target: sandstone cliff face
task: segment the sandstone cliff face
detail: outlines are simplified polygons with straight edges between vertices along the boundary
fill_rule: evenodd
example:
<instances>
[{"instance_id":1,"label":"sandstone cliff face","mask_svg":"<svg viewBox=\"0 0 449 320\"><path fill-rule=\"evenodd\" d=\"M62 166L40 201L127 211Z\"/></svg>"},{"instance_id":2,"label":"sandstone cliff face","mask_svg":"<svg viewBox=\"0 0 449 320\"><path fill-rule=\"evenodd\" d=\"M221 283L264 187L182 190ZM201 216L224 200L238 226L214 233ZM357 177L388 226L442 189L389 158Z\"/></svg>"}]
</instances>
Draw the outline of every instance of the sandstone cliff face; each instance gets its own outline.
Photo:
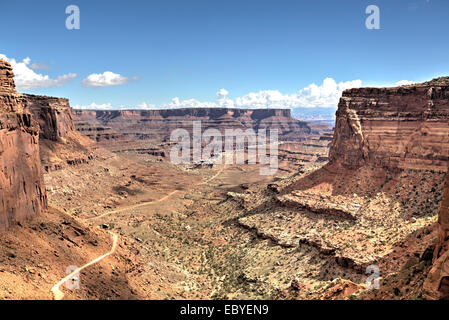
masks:
<instances>
[{"instance_id":1,"label":"sandstone cliff face","mask_svg":"<svg viewBox=\"0 0 449 320\"><path fill-rule=\"evenodd\" d=\"M170 137L170 133L175 129L182 128L192 132L192 121L201 121L202 129L213 128L219 129L223 134L225 129L240 129L245 130L250 128L256 131L260 129L278 129L279 140L302 141L312 131L306 123L292 118L288 109L259 109L255 110L218 108L198 108L193 109L145 110L110 110L106 111L74 110L74 120L79 131L97 141L128 139L165 139Z\"/></svg>"},{"instance_id":2,"label":"sandstone cliff face","mask_svg":"<svg viewBox=\"0 0 449 320\"><path fill-rule=\"evenodd\" d=\"M52 97L23 94L24 107L33 117L39 124L39 133L40 157L42 166L45 172L62 169L68 165L77 165L87 163L92 159L92 148L94 143L76 130L72 117L72 110L68 99Z\"/></svg>"},{"instance_id":3,"label":"sandstone cliff face","mask_svg":"<svg viewBox=\"0 0 449 320\"><path fill-rule=\"evenodd\" d=\"M335 133L330 152L330 161L339 162L348 167L357 167L365 165L376 167L412 169L430 169L446 171L449 152L449 78L442 78L421 84L389 88L362 88L345 90L338 106Z\"/></svg>"},{"instance_id":4,"label":"sandstone cliff face","mask_svg":"<svg viewBox=\"0 0 449 320\"><path fill-rule=\"evenodd\" d=\"M362 88L346 90L341 98L337 112L335 132L330 151L330 162L340 164L348 168L356 168L364 166L391 169L405 169L447 171L449 155L449 77L444 77L420 84L389 88ZM449 174L445 182L445 187L438 220L438 238L434 255L434 264L423 286L423 298L432 299L449 298Z\"/></svg>"},{"instance_id":5,"label":"sandstone cliff face","mask_svg":"<svg viewBox=\"0 0 449 320\"><path fill-rule=\"evenodd\" d=\"M4 93L7 92L11 93L15 93L16 91L15 87L14 76L11 66L6 62L2 60L0 60L0 91ZM1 97L4 98L6 97Z\"/></svg>"},{"instance_id":6,"label":"sandstone cliff face","mask_svg":"<svg viewBox=\"0 0 449 320\"><path fill-rule=\"evenodd\" d=\"M439 236L437 246L435 252L435 259L440 257L445 253L449 251L449 173L446 176L443 196L439 214L438 222L439 226Z\"/></svg>"},{"instance_id":7,"label":"sandstone cliff face","mask_svg":"<svg viewBox=\"0 0 449 320\"><path fill-rule=\"evenodd\" d=\"M12 68L7 62L0 60L0 231L4 230L14 223L22 221L27 218L37 215L47 206L47 202L40 168L39 145L39 126L29 113L25 111L23 96L15 91Z\"/></svg>"},{"instance_id":8,"label":"sandstone cliff face","mask_svg":"<svg viewBox=\"0 0 449 320\"><path fill-rule=\"evenodd\" d=\"M446 174L444 191L438 218L438 237L433 259L433 266L423 286L424 297L428 299L449 299L449 173Z\"/></svg>"},{"instance_id":9,"label":"sandstone cliff face","mask_svg":"<svg viewBox=\"0 0 449 320\"><path fill-rule=\"evenodd\" d=\"M39 122L40 130L40 137L46 139L57 141L67 136L68 132L76 130L72 119L72 111L68 99L33 95L24 94L25 104L26 109L33 115L34 119Z\"/></svg>"}]
</instances>

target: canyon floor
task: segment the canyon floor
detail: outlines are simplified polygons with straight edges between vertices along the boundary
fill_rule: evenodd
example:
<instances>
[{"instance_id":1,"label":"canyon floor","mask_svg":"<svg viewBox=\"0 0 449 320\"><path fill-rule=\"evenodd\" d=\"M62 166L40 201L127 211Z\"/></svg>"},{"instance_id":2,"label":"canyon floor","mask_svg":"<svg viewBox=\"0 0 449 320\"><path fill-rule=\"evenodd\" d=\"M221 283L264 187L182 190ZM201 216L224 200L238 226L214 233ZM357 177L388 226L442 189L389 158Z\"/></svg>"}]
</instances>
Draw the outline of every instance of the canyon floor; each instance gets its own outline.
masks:
<instances>
[{"instance_id":1,"label":"canyon floor","mask_svg":"<svg viewBox=\"0 0 449 320\"><path fill-rule=\"evenodd\" d=\"M49 170L44 176L50 208L48 212L0 236L1 247L0 296L5 299L311 299L381 299L421 298L422 282L430 266L429 249L435 238L435 224L440 200L444 173L429 171L389 171L361 167L354 175L326 163L332 133L322 133L304 142L284 142L279 145L279 169L274 177L259 175L260 165L172 165L162 153L155 155L154 150L167 147L161 142L140 142L95 146L84 149L68 141L52 144L51 149L41 148L42 160L51 157L79 157L80 153L89 154L85 161L71 161L69 165ZM365 284L367 278L366 269L369 265L377 265L382 275L380 290L369 290ZM80 289L70 290L64 285L73 270L80 273ZM425 195L432 191L434 198L429 200Z\"/></svg>"}]
</instances>

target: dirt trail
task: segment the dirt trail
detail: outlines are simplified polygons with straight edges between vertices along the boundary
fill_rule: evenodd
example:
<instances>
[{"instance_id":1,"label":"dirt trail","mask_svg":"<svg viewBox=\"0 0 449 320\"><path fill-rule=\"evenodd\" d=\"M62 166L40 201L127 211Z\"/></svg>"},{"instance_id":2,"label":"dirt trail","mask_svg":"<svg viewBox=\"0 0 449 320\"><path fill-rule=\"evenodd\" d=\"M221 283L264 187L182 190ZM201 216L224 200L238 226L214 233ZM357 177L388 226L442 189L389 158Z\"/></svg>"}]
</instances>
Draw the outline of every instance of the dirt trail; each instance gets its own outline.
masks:
<instances>
[{"instance_id":1,"label":"dirt trail","mask_svg":"<svg viewBox=\"0 0 449 320\"><path fill-rule=\"evenodd\" d=\"M197 187L199 185L203 185L208 183L212 181L216 178L226 169L227 165L225 163L224 166L212 177L205 181L198 184L197 183Z\"/></svg>"},{"instance_id":2,"label":"dirt trail","mask_svg":"<svg viewBox=\"0 0 449 320\"><path fill-rule=\"evenodd\" d=\"M111 250L107 253L93 260L79 268L78 268L61 280L55 285L52 287L51 291L55 300L62 300L64 297L64 293L60 290L60 286L77 275L84 269L102 260L115 252L117 247L118 241L118 235L114 233L110 232L113 242Z\"/></svg>"},{"instance_id":3,"label":"dirt trail","mask_svg":"<svg viewBox=\"0 0 449 320\"><path fill-rule=\"evenodd\" d=\"M85 219L88 220L98 219L105 216L117 213L142 207L156 203L158 203L164 201L173 195L179 192L179 190L176 190L157 200L154 200L143 202L133 205L125 207L115 210L109 211L105 213L100 215L87 218ZM227 168L226 163L215 175L205 181L198 184L196 186L207 184L215 179Z\"/></svg>"},{"instance_id":4,"label":"dirt trail","mask_svg":"<svg viewBox=\"0 0 449 320\"><path fill-rule=\"evenodd\" d=\"M97 216L86 218L86 220L91 220L101 218L108 215L117 213L142 207L145 206L156 203L161 202L167 199L173 195L179 192L179 190L176 190L157 200L148 201L125 207L115 210L107 212L103 214Z\"/></svg>"},{"instance_id":5,"label":"dirt trail","mask_svg":"<svg viewBox=\"0 0 449 320\"><path fill-rule=\"evenodd\" d=\"M62 300L64 297L64 293L60 290L60 286L78 274L84 269L102 260L115 252L117 247L118 241L118 235L110 231L113 241L111 250L107 253L93 260L79 268L78 268L69 274L52 287L51 291L55 300ZM93 217L88 218L85 220L90 220L100 218L112 214L124 211L141 207L151 204L160 202L164 201L173 195L179 192L179 189L172 192L157 200L154 200L137 204L123 208L107 212L101 215ZM217 178L226 168L226 163L216 174L207 180L201 183L197 184L197 186L206 184Z\"/></svg>"}]
</instances>

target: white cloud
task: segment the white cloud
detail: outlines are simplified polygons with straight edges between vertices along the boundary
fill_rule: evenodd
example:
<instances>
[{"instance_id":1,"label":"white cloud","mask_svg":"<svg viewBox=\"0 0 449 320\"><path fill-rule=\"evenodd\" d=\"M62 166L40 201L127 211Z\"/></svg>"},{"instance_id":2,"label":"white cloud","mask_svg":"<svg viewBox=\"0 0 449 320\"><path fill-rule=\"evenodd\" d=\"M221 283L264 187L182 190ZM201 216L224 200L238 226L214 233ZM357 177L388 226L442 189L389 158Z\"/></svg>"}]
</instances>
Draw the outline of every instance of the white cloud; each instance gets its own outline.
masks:
<instances>
[{"instance_id":1,"label":"white cloud","mask_svg":"<svg viewBox=\"0 0 449 320\"><path fill-rule=\"evenodd\" d=\"M154 109L155 107L151 105L146 105L148 104L144 103L140 105L135 108L123 105L118 106L114 106L110 103L98 104L94 102L88 105L77 105L73 106L73 109L88 110L119 110L140 109Z\"/></svg>"},{"instance_id":2,"label":"white cloud","mask_svg":"<svg viewBox=\"0 0 449 320\"><path fill-rule=\"evenodd\" d=\"M82 84L86 87L102 87L120 85L124 84L133 80L134 80L138 79L136 77L132 78L128 78L119 74L114 73L109 71L107 71L102 74L92 74L83 80Z\"/></svg>"},{"instance_id":3,"label":"white cloud","mask_svg":"<svg viewBox=\"0 0 449 320\"><path fill-rule=\"evenodd\" d=\"M74 109L93 110L127 110L131 109L146 110L157 109L157 106L143 102L134 107L131 107L122 105L118 106L114 106L110 103L106 103L102 104L92 103L89 105L76 105L73 107Z\"/></svg>"},{"instance_id":4,"label":"white cloud","mask_svg":"<svg viewBox=\"0 0 449 320\"><path fill-rule=\"evenodd\" d=\"M220 89L216 94L219 100L220 99L225 99L229 93L228 91L224 89Z\"/></svg>"},{"instance_id":5,"label":"white cloud","mask_svg":"<svg viewBox=\"0 0 449 320\"><path fill-rule=\"evenodd\" d=\"M231 98L228 97L229 93L226 89L221 89L216 93L217 101L201 101L194 99L181 100L177 97L173 98L170 102L156 106L156 105L144 102L136 106L128 109L162 109L185 108L248 108L252 109L261 108L290 108L305 107L309 108L316 107L336 107L343 91L350 88L362 86L362 80L356 80L338 83L331 78L326 78L321 85L312 84L304 88L293 94L284 94L277 90L263 90L256 92L249 93L241 97ZM94 103L88 106L75 106L75 109L124 109L124 106L116 107L109 104L98 105Z\"/></svg>"},{"instance_id":6,"label":"white cloud","mask_svg":"<svg viewBox=\"0 0 449 320\"><path fill-rule=\"evenodd\" d=\"M151 104L147 104L146 102L142 102L142 103L136 106L135 109L140 109L144 110L155 109L156 107L155 105Z\"/></svg>"},{"instance_id":7,"label":"white cloud","mask_svg":"<svg viewBox=\"0 0 449 320\"><path fill-rule=\"evenodd\" d=\"M89 110L87 109L96 110L109 110L114 109L111 103L101 104L92 103L89 105L76 105L72 108L77 109L82 109Z\"/></svg>"},{"instance_id":8,"label":"white cloud","mask_svg":"<svg viewBox=\"0 0 449 320\"><path fill-rule=\"evenodd\" d=\"M277 90L264 90L249 93L241 97L232 98L228 98L229 93L226 89L221 89L216 93L217 101L207 102L202 102L195 99L190 99L181 101L176 96L170 103L160 105L159 108L165 108L216 107L239 108L284 108L307 107L336 107L343 91L350 88L362 86L362 80L357 80L337 83L333 78L326 78L321 85L312 84L307 87L300 90L296 93L292 94L284 94Z\"/></svg>"},{"instance_id":9,"label":"white cloud","mask_svg":"<svg viewBox=\"0 0 449 320\"><path fill-rule=\"evenodd\" d=\"M50 78L48 75L43 75L37 73L30 67L31 59L28 57L19 62L12 58L8 58L5 54L0 54L0 58L9 62L13 68L17 90L25 90L41 88L46 88L51 87L60 86L66 83L75 79L77 75L73 73L66 74L61 76L59 76L55 79Z\"/></svg>"},{"instance_id":10,"label":"white cloud","mask_svg":"<svg viewBox=\"0 0 449 320\"><path fill-rule=\"evenodd\" d=\"M396 86L411 85L416 83L417 82L406 80L403 80L396 82L395 85Z\"/></svg>"}]
</instances>

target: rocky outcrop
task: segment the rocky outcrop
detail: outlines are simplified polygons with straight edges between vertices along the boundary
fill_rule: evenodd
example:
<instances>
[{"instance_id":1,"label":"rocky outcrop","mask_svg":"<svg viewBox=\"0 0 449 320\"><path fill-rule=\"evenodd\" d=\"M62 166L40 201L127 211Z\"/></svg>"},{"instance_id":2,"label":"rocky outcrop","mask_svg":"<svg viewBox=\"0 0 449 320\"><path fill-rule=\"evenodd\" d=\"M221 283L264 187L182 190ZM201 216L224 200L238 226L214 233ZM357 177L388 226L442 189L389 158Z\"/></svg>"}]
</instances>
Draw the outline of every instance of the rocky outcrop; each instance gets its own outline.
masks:
<instances>
[{"instance_id":1,"label":"rocky outcrop","mask_svg":"<svg viewBox=\"0 0 449 320\"><path fill-rule=\"evenodd\" d=\"M445 180L444 192L440 207L438 219L438 237L433 257L433 266L423 286L424 297L428 299L449 299L449 174L447 174Z\"/></svg>"},{"instance_id":2,"label":"rocky outcrop","mask_svg":"<svg viewBox=\"0 0 449 320\"><path fill-rule=\"evenodd\" d=\"M447 174L445 179L445 183L443 196L441 204L440 209L438 220L439 230L439 236L434 256L434 260L438 259L442 255L449 251L449 174Z\"/></svg>"},{"instance_id":3,"label":"rocky outcrop","mask_svg":"<svg viewBox=\"0 0 449 320\"><path fill-rule=\"evenodd\" d=\"M335 132L330 151L330 161L340 163L347 167L358 167L364 165L375 167L412 169L430 169L446 171L449 152L449 78L438 78L426 83L390 88L363 88L351 89L344 91L338 107Z\"/></svg>"},{"instance_id":4,"label":"rocky outcrop","mask_svg":"<svg viewBox=\"0 0 449 320\"><path fill-rule=\"evenodd\" d=\"M8 62L0 60L0 231L4 230L13 224L37 215L48 206L41 172L39 152L39 125L25 109L23 96L16 92L14 82L12 69Z\"/></svg>"},{"instance_id":5,"label":"rocky outcrop","mask_svg":"<svg viewBox=\"0 0 449 320\"><path fill-rule=\"evenodd\" d=\"M69 131L74 131L75 127L72 118L72 111L68 99L24 94L26 108L39 123L40 129L40 137L46 139L57 141L67 136Z\"/></svg>"},{"instance_id":6,"label":"rocky outcrop","mask_svg":"<svg viewBox=\"0 0 449 320\"><path fill-rule=\"evenodd\" d=\"M278 129L279 140L302 141L312 131L306 122L300 121L291 117L289 109L258 109L254 110L244 109L210 108L188 108L183 109L155 110L108 110L104 111L82 110L74 110L74 120L79 131L97 141L132 139L148 140L155 139L161 140L169 139L171 132L176 129L183 128L192 133L193 121L201 121L202 131L212 127L218 129L224 134L225 129L240 129L245 130L250 128L256 131L260 129Z\"/></svg>"},{"instance_id":7,"label":"rocky outcrop","mask_svg":"<svg viewBox=\"0 0 449 320\"><path fill-rule=\"evenodd\" d=\"M330 151L330 161L351 168L365 166L390 169L405 169L447 171L449 156L449 77L442 77L425 83L391 88L363 88L345 90L338 106L335 132ZM445 182L445 188L438 219L438 238L434 255L433 266L423 286L423 297L429 299L449 299L449 174Z\"/></svg>"},{"instance_id":8,"label":"rocky outcrop","mask_svg":"<svg viewBox=\"0 0 449 320\"><path fill-rule=\"evenodd\" d=\"M442 299L449 300L449 251L447 251L434 262L432 268L429 273L423 285L423 298L431 300L438 300Z\"/></svg>"},{"instance_id":9,"label":"rocky outcrop","mask_svg":"<svg viewBox=\"0 0 449 320\"><path fill-rule=\"evenodd\" d=\"M333 216L351 220L357 219L357 214L361 207L361 204L356 202L348 202L348 200L337 196L328 196L298 191L295 191L290 194L279 196L276 199L282 206L305 209L315 213Z\"/></svg>"},{"instance_id":10,"label":"rocky outcrop","mask_svg":"<svg viewBox=\"0 0 449 320\"><path fill-rule=\"evenodd\" d=\"M9 63L5 62L4 60L0 60L0 92L5 93L12 93L10 94L16 93L14 78L14 74L12 70L12 68ZM6 98L6 94L5 96L2 96L2 98Z\"/></svg>"},{"instance_id":11,"label":"rocky outcrop","mask_svg":"<svg viewBox=\"0 0 449 320\"><path fill-rule=\"evenodd\" d=\"M53 97L23 94L24 107L33 117L39 123L39 131L40 157L42 166L45 172L60 170L70 165L78 165L88 163L93 159L91 147L95 144L88 138L84 136L76 130L72 117L72 110L68 99Z\"/></svg>"}]
</instances>

